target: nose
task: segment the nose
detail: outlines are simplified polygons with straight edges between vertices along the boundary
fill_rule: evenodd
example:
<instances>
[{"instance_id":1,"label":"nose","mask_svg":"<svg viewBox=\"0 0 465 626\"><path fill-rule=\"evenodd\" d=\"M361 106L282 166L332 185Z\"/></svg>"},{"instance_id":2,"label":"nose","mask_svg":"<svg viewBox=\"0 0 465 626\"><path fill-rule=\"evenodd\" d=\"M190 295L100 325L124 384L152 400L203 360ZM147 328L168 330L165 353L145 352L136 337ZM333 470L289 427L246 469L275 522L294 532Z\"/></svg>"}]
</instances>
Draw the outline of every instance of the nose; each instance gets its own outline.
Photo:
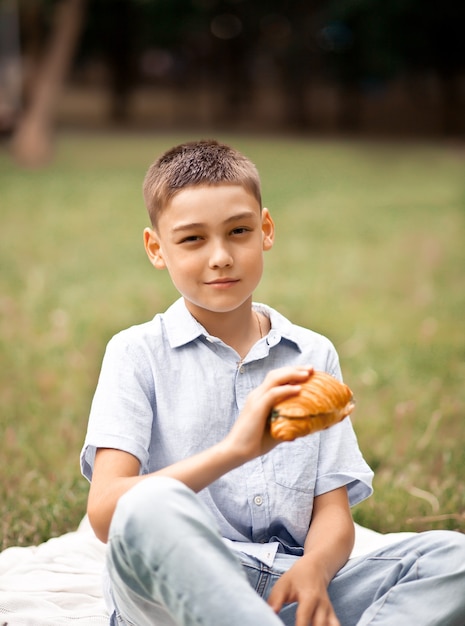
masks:
<instances>
[{"instance_id":1,"label":"nose","mask_svg":"<svg viewBox=\"0 0 465 626\"><path fill-rule=\"evenodd\" d=\"M223 242L212 242L209 259L209 268L219 268L230 267L233 263L233 259L227 245Z\"/></svg>"}]
</instances>

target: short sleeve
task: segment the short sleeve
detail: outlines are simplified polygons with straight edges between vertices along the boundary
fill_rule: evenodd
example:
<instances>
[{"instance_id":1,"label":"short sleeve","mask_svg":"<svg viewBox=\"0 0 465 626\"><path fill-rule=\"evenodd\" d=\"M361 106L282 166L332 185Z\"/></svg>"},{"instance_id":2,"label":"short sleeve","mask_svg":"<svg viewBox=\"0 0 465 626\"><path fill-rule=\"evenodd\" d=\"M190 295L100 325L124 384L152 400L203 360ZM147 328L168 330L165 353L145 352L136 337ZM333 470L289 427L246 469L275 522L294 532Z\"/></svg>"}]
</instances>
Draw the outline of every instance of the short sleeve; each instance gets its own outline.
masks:
<instances>
[{"instance_id":1,"label":"short sleeve","mask_svg":"<svg viewBox=\"0 0 465 626\"><path fill-rule=\"evenodd\" d=\"M119 449L130 453L140 460L142 473L148 462L155 397L153 381L149 367L144 367L144 361L140 346L131 345L123 332L111 339L106 349L96 390L92 402L86 438L81 454L81 471L87 479L91 481L96 450L101 447Z\"/></svg>"},{"instance_id":2,"label":"short sleeve","mask_svg":"<svg viewBox=\"0 0 465 626\"><path fill-rule=\"evenodd\" d=\"M373 491L372 486L373 472L364 459L359 448L357 440L350 418L345 418L344 420L321 433L319 462L317 478L315 488L315 496L322 494L343 486L347 487L350 505L354 506L371 495Z\"/></svg>"}]
</instances>

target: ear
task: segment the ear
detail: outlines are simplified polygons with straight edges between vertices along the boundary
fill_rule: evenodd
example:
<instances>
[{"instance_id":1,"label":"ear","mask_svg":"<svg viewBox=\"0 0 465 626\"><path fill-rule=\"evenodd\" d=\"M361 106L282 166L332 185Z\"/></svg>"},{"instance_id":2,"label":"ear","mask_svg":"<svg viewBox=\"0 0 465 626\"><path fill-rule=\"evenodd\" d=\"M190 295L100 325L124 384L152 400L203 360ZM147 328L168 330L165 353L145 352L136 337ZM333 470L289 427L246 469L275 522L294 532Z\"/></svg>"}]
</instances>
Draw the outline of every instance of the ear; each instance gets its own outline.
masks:
<instances>
[{"instance_id":1,"label":"ear","mask_svg":"<svg viewBox=\"0 0 465 626\"><path fill-rule=\"evenodd\" d=\"M143 238L144 236L144 246L149 259L152 265L157 269L165 269L166 265L162 254L161 247L157 233L152 229L148 227L144 229Z\"/></svg>"},{"instance_id":2,"label":"ear","mask_svg":"<svg viewBox=\"0 0 465 626\"><path fill-rule=\"evenodd\" d=\"M263 250L266 251L271 249L274 243L275 229L274 223L269 211L267 208L262 208L262 222L263 244Z\"/></svg>"}]
</instances>

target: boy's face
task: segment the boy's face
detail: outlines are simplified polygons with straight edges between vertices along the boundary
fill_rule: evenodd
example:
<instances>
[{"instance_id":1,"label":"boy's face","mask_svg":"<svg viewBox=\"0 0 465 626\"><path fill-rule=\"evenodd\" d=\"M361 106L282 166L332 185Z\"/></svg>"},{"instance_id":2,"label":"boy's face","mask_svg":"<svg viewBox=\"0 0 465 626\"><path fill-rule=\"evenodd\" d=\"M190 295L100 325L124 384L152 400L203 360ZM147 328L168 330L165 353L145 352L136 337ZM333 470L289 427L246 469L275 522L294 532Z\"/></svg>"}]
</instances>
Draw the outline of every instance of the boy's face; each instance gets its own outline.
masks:
<instances>
[{"instance_id":1,"label":"boy's face","mask_svg":"<svg viewBox=\"0 0 465 626\"><path fill-rule=\"evenodd\" d=\"M231 311L250 301L253 292L260 281L263 269L263 251L272 248L274 237L274 225L267 209L261 211L258 201L240 185L195 186L186 188L175 195L160 215L156 231L149 229L144 230L144 242L149 259L157 269L168 269L173 283L184 298L190 311L195 315L201 311L222 312Z\"/></svg>"}]
</instances>

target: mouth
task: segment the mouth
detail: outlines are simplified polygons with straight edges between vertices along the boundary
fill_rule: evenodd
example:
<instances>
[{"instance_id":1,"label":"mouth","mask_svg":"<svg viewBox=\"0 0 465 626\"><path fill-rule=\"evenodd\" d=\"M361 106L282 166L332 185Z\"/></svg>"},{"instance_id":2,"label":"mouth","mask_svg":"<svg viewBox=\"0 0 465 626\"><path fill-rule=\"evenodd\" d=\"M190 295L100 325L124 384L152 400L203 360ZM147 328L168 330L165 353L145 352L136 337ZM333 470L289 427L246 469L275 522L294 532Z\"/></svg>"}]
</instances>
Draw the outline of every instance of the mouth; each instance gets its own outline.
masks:
<instances>
[{"instance_id":1,"label":"mouth","mask_svg":"<svg viewBox=\"0 0 465 626\"><path fill-rule=\"evenodd\" d=\"M238 283L239 281L238 279L230 278L219 278L214 280L206 282L207 285L210 286L218 288L226 288Z\"/></svg>"}]
</instances>

